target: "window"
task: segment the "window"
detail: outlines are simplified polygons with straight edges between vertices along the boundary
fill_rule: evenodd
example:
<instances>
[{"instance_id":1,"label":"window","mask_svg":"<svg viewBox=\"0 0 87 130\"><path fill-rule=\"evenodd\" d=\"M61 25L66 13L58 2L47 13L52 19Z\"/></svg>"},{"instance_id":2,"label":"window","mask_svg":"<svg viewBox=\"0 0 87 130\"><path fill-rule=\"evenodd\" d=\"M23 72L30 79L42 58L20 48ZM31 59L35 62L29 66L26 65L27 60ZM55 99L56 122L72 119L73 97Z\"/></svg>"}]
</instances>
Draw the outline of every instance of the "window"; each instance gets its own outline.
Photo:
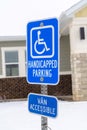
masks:
<instances>
[{"instance_id":1,"label":"window","mask_svg":"<svg viewBox=\"0 0 87 130\"><path fill-rule=\"evenodd\" d=\"M5 51L5 66L6 72L6 76L18 76L19 75L19 71L18 58L18 51Z\"/></svg>"},{"instance_id":2,"label":"window","mask_svg":"<svg viewBox=\"0 0 87 130\"><path fill-rule=\"evenodd\" d=\"M2 62L3 72L3 76L10 77L15 77L13 76L21 77L25 76L26 66L26 61L25 59L26 55L25 54L26 50L25 52L25 47L16 47L12 48L14 47L10 47L4 48L3 46L2 51Z\"/></svg>"}]
</instances>

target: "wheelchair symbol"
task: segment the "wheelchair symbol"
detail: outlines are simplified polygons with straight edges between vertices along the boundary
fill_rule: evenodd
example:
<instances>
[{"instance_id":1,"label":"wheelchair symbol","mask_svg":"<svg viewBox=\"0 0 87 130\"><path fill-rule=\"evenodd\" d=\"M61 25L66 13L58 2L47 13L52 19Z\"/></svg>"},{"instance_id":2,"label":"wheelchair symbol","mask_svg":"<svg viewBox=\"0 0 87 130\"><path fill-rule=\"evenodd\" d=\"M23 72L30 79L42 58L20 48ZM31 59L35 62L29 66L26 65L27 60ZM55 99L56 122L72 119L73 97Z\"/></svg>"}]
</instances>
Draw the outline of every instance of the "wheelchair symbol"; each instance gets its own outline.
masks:
<instances>
[{"instance_id":1,"label":"wheelchair symbol","mask_svg":"<svg viewBox=\"0 0 87 130\"><path fill-rule=\"evenodd\" d=\"M51 49L49 48L48 48L46 43L43 38L40 38L41 32L42 31L37 31L37 39L34 44L34 49L36 53L40 55L44 53L45 51L49 51ZM40 46L42 45L43 45L43 46L42 50L38 50L37 47Z\"/></svg>"}]
</instances>

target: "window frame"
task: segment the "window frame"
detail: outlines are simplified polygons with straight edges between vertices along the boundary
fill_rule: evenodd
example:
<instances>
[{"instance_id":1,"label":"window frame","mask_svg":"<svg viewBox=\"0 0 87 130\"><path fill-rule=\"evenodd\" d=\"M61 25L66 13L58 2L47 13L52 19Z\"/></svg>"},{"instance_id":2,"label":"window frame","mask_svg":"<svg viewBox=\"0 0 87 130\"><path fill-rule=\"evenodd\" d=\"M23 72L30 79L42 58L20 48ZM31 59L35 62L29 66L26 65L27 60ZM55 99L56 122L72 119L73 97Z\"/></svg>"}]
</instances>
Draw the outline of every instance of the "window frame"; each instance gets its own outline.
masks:
<instances>
[{"instance_id":1,"label":"window frame","mask_svg":"<svg viewBox=\"0 0 87 130\"><path fill-rule=\"evenodd\" d=\"M21 47L17 46L19 47L3 47L1 48L2 54L2 69L3 77L11 78L16 77L25 77L26 74L25 69L25 55L26 47ZM5 60L5 52L7 51L11 52L9 51L13 52L11 51L17 51L18 53L18 62L16 63L17 62L13 63L6 63ZM6 76L6 65L7 65L11 64L9 65L14 64L18 64L19 69L18 67L19 73L18 71L19 75L17 76Z\"/></svg>"}]
</instances>

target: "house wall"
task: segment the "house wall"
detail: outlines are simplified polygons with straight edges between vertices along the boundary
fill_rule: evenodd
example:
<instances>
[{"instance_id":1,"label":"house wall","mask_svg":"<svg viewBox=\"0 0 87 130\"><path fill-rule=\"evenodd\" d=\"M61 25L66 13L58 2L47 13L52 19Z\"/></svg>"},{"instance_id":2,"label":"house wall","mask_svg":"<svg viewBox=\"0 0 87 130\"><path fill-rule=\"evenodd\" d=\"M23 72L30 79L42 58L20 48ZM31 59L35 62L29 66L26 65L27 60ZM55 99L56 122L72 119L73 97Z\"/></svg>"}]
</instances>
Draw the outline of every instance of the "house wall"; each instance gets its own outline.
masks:
<instances>
[{"instance_id":1,"label":"house wall","mask_svg":"<svg viewBox=\"0 0 87 130\"><path fill-rule=\"evenodd\" d=\"M60 40L60 72L70 72L71 71L70 64L70 49L69 36L62 36ZM27 42L23 41L7 41L9 42L6 41L4 42L0 42L0 60L1 58L0 62L1 60L0 65L0 75L2 75L2 55L1 48L4 47L16 47L21 46L19 47L24 46L25 46L25 43Z\"/></svg>"},{"instance_id":2,"label":"house wall","mask_svg":"<svg viewBox=\"0 0 87 130\"><path fill-rule=\"evenodd\" d=\"M76 100L87 100L87 18L74 18L70 26L70 39L71 55L71 61L72 77L72 85L73 99ZM84 27L85 33L85 39L81 40L80 37L80 27Z\"/></svg>"},{"instance_id":3,"label":"house wall","mask_svg":"<svg viewBox=\"0 0 87 130\"><path fill-rule=\"evenodd\" d=\"M70 32L71 36L70 34L71 46L71 54L76 53L87 53L87 18L74 18L70 26ZM80 27L84 27L85 33L85 39L83 40L80 39Z\"/></svg>"},{"instance_id":4,"label":"house wall","mask_svg":"<svg viewBox=\"0 0 87 130\"><path fill-rule=\"evenodd\" d=\"M70 47L69 36L62 36L60 40L60 72L70 72L71 71L70 58Z\"/></svg>"},{"instance_id":5,"label":"house wall","mask_svg":"<svg viewBox=\"0 0 87 130\"><path fill-rule=\"evenodd\" d=\"M57 86L54 85L49 86L48 84L48 94L51 95L60 96L67 95L71 95L72 93L72 86L71 75L68 73L67 72L71 70L70 67L70 51L69 40L69 36L63 36L65 37L61 37L60 50L60 68L61 72L65 72L60 75L60 80ZM31 84L33 85L27 83L26 78L27 77L19 77L6 77L0 78L0 100L7 99L14 99L23 98L27 98L28 93L32 92L36 93L40 93L41 92L40 87L40 85L35 85ZM7 48L5 47L12 47L25 46L25 41L10 41L8 42L0 42L0 55L2 58L1 48L3 47ZM0 62L0 75L2 75L2 62Z\"/></svg>"},{"instance_id":6,"label":"house wall","mask_svg":"<svg viewBox=\"0 0 87 130\"><path fill-rule=\"evenodd\" d=\"M23 41L6 41L4 42L0 42L0 75L4 75L2 73L2 55L1 48L4 47L12 47L25 46L25 43L27 42Z\"/></svg>"}]
</instances>

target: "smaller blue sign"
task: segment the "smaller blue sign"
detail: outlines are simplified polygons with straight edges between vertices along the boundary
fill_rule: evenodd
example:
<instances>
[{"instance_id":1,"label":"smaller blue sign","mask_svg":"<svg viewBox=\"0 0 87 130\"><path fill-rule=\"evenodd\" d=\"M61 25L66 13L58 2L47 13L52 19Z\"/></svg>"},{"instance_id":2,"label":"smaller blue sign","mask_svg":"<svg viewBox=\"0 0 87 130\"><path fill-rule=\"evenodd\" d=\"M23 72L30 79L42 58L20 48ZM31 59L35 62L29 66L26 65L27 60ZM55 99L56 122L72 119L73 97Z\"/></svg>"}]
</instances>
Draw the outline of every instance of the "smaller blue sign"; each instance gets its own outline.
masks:
<instances>
[{"instance_id":1,"label":"smaller blue sign","mask_svg":"<svg viewBox=\"0 0 87 130\"><path fill-rule=\"evenodd\" d=\"M43 95L39 94L35 94L31 93L28 95L28 110L33 113L38 114L49 117L56 117L58 113L57 112L58 105L57 107L58 104L58 101L56 97L52 96Z\"/></svg>"}]
</instances>

